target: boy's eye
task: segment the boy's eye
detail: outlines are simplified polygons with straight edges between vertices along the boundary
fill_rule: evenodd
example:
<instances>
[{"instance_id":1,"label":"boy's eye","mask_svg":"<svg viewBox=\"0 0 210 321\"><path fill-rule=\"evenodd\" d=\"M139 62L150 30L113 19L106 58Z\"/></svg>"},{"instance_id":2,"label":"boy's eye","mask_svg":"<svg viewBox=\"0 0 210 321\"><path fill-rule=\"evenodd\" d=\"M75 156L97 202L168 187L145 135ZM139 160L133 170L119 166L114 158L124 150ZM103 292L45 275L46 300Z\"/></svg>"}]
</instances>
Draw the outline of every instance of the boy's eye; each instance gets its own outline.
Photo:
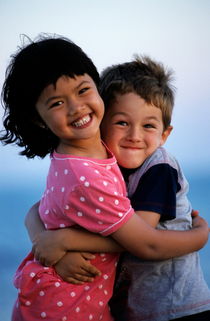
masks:
<instances>
[{"instance_id":1,"label":"boy's eye","mask_svg":"<svg viewBox=\"0 0 210 321\"><path fill-rule=\"evenodd\" d=\"M145 123L144 128L154 128L156 127L152 124L148 124L150 123L146 124Z\"/></svg>"},{"instance_id":2,"label":"boy's eye","mask_svg":"<svg viewBox=\"0 0 210 321\"><path fill-rule=\"evenodd\" d=\"M119 125L123 126L127 126L129 124L125 121L117 121L116 124Z\"/></svg>"}]
</instances>

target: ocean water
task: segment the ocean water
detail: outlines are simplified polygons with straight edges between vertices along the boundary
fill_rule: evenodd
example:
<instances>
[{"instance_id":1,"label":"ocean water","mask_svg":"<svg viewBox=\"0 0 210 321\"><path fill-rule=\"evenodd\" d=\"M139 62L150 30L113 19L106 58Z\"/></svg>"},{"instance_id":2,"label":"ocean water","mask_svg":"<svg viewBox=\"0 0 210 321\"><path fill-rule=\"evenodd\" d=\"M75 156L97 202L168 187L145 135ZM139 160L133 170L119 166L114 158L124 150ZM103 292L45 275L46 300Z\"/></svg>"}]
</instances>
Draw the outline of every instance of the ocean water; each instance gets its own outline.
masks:
<instances>
[{"instance_id":1,"label":"ocean water","mask_svg":"<svg viewBox=\"0 0 210 321\"><path fill-rule=\"evenodd\" d=\"M1 215L0 249L0 257L1 261L0 266L0 320L5 321L10 321L12 308L16 297L16 290L13 285L12 281L15 270L30 249L30 242L24 226L24 218L27 211L33 203L35 203L40 197L42 192L43 186L35 186L32 184L23 187L23 182L19 181L12 185L14 186L6 187L10 184L1 185L0 193ZM190 184L190 191L189 196L194 208L199 210L201 215L207 219L210 225L210 176L205 175L205 177L199 176L188 175L188 180ZM210 240L205 247L200 252L201 262L205 278L210 287Z\"/></svg>"}]
</instances>

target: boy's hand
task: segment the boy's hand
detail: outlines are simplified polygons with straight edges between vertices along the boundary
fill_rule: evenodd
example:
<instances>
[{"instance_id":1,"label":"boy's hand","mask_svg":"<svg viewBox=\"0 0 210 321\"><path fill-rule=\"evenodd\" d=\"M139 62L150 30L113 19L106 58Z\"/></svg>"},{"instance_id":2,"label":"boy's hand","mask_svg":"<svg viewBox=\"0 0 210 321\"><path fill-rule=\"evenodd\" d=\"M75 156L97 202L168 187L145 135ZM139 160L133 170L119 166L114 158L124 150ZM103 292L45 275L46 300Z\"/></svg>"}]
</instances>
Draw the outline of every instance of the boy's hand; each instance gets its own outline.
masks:
<instances>
[{"instance_id":1,"label":"boy's hand","mask_svg":"<svg viewBox=\"0 0 210 321\"><path fill-rule=\"evenodd\" d=\"M37 235L33 242L32 253L33 251L34 256L42 265L46 266L50 266L54 265L66 254L66 250L63 245L62 238L62 230L55 230L51 231L49 230L45 230Z\"/></svg>"},{"instance_id":2,"label":"boy's hand","mask_svg":"<svg viewBox=\"0 0 210 321\"><path fill-rule=\"evenodd\" d=\"M85 252L69 252L55 265L55 269L58 275L65 281L70 283L80 285L85 283L83 282L92 282L96 276L100 276L101 272L89 262L96 257L93 254Z\"/></svg>"}]
</instances>

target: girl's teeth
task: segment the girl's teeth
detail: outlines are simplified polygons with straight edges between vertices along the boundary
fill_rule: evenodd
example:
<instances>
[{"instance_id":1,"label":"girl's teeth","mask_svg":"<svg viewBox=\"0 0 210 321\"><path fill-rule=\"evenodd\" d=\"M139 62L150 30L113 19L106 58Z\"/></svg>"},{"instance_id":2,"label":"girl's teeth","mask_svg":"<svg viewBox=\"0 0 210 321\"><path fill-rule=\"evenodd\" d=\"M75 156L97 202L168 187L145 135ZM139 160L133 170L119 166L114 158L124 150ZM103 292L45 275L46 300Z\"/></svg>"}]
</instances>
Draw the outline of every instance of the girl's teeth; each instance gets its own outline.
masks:
<instances>
[{"instance_id":1,"label":"girl's teeth","mask_svg":"<svg viewBox=\"0 0 210 321\"><path fill-rule=\"evenodd\" d=\"M73 123L74 126L77 127L78 127L82 126L90 121L90 115L88 115L78 121Z\"/></svg>"}]
</instances>

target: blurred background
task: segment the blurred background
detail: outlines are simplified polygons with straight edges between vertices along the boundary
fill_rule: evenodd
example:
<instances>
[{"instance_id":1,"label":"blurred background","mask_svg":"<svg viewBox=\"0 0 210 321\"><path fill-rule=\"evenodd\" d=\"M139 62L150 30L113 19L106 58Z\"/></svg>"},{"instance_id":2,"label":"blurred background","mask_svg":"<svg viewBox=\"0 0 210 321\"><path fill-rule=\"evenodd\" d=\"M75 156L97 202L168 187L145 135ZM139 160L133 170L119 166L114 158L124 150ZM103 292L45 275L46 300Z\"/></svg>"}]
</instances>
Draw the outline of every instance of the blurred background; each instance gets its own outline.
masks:
<instances>
[{"instance_id":1,"label":"blurred background","mask_svg":"<svg viewBox=\"0 0 210 321\"><path fill-rule=\"evenodd\" d=\"M108 0L104 1L92 0L58 0L33 1L27 0L0 0L0 33L1 37L0 64L0 89L3 84L6 68L10 60L10 55L16 51L21 42L21 34L25 34L33 39L41 32L66 36L78 44L93 60L100 72L109 65L131 60L134 54L147 54L152 58L162 62L167 66L175 71L175 79L174 84L177 89L175 108L172 122L174 129L167 143L166 147L179 161L190 184L190 191L189 196L194 208L199 210L201 214L210 222L210 136L209 132L210 120L210 10L210 0L178 0L174 1L162 0ZM24 218L31 205L41 198L49 165L49 158L29 160L19 155L20 149L14 146L4 146L0 144L0 210L2 220L0 238L0 320L9 321L14 300L17 292L12 283L12 278L17 266L30 249L31 245L24 226ZM209 243L200 252L202 265L207 282L210 287L210 247ZM3 108L0 106L0 129L2 129Z\"/></svg>"}]
</instances>

